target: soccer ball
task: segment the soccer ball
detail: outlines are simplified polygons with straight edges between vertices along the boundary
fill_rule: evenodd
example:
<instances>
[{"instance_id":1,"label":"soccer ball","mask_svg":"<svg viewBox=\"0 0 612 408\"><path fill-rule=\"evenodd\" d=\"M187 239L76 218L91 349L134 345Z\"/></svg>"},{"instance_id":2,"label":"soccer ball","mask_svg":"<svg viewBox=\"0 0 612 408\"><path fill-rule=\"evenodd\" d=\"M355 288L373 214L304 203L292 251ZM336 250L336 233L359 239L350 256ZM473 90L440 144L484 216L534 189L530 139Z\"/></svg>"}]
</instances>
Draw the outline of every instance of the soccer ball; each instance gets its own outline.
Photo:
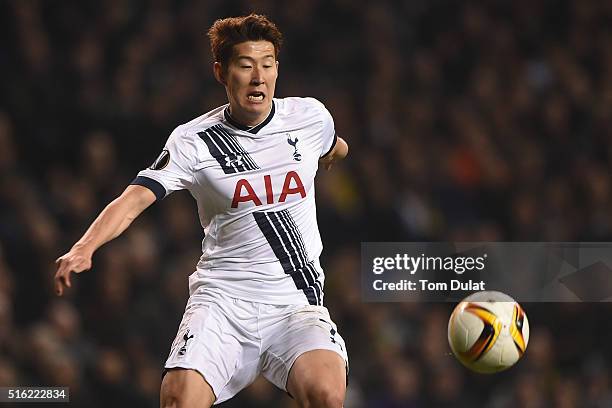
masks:
<instances>
[{"instance_id":1,"label":"soccer ball","mask_svg":"<svg viewBox=\"0 0 612 408\"><path fill-rule=\"evenodd\" d=\"M448 338L450 346L454 354L463 365L472 370L481 373L494 373L507 369L513 365L521 358L525 351L529 340L529 326L527 317L520 305L509 296L503 293L495 291L481 291L467 297L456 306L449 320L448 329Z\"/></svg>"}]
</instances>

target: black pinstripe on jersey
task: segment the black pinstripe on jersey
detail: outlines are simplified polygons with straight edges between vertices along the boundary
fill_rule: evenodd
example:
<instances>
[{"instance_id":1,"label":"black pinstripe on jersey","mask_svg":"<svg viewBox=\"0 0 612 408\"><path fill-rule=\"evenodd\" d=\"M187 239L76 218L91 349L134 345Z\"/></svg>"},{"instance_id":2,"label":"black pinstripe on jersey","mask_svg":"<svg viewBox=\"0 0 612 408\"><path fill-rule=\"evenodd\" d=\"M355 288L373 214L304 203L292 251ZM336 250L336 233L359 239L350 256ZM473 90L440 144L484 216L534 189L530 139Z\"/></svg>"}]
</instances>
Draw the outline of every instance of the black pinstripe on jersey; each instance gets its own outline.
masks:
<instances>
[{"instance_id":1,"label":"black pinstripe on jersey","mask_svg":"<svg viewBox=\"0 0 612 408\"><path fill-rule=\"evenodd\" d=\"M229 132L220 125L215 125L201 132L198 132L198 136L206 143L210 153L217 161L223 170L225 174L231 174L259 169L260 168L255 162L250 155L240 144L234 135Z\"/></svg>"},{"instance_id":2,"label":"black pinstripe on jersey","mask_svg":"<svg viewBox=\"0 0 612 408\"><path fill-rule=\"evenodd\" d=\"M323 293L319 273L314 265L313 261L309 261L305 246L301 234L288 210L274 212L253 212L254 217L260 229L267 240L285 272L291 276L297 288L302 290L311 305L323 305Z\"/></svg>"}]
</instances>

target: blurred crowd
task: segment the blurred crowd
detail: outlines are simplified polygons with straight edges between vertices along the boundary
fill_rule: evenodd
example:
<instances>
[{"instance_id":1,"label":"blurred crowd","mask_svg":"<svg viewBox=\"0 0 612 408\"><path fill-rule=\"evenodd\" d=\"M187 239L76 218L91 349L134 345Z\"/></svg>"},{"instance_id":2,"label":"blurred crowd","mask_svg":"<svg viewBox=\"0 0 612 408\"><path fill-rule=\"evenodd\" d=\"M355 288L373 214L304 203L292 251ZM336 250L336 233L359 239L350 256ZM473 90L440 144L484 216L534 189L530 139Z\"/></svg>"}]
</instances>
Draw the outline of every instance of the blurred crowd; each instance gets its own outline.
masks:
<instances>
[{"instance_id":1,"label":"blurred crowd","mask_svg":"<svg viewBox=\"0 0 612 408\"><path fill-rule=\"evenodd\" d=\"M335 118L336 130L351 146L349 159L317 178L318 220L325 248L322 259L326 272L326 302L347 343L351 363L347 407L390 408L409 407L612 407L612 333L610 304L525 304L533 333L525 359L507 373L484 377L467 372L449 354L445 327L453 305L428 303L362 303L360 291L360 242L432 240L471 241L612 241L612 1L451 1L431 0L362 2L347 0L240 1L204 0L116 0L107 2L19 0L0 3L0 385L58 385L70 387L72 406L156 407L162 368L187 300L187 279L199 256L203 234L189 193L177 193L148 209L123 235L95 254L93 270L78 276L69 295L58 299L53 292L54 261L79 238L101 209L125 188L139 170L153 163L173 127L226 102L223 88L213 80L206 31L215 19L255 11L269 16L285 34L276 96L313 96L325 103ZM261 379L224 407L295 407L293 400Z\"/></svg>"}]
</instances>

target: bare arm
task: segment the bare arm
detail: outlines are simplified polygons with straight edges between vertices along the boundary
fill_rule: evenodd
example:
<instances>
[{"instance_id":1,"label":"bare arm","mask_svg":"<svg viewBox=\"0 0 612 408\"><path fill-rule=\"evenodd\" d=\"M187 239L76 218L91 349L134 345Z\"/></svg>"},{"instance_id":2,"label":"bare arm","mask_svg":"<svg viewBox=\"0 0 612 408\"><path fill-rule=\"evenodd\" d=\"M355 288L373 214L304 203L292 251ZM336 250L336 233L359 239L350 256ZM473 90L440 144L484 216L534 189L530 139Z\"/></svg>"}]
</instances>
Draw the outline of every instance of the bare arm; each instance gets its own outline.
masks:
<instances>
[{"instance_id":1,"label":"bare arm","mask_svg":"<svg viewBox=\"0 0 612 408\"><path fill-rule=\"evenodd\" d=\"M346 157L348 153L348 145L344 139L338 137L334 146L330 152L319 160L323 165L326 170L330 170L333 164L338 160L340 160Z\"/></svg>"},{"instance_id":2,"label":"bare arm","mask_svg":"<svg viewBox=\"0 0 612 408\"><path fill-rule=\"evenodd\" d=\"M74 244L70 251L56 260L57 270L54 278L56 293L61 296L65 287L71 287L70 275L72 272L79 273L91 268L91 259L95 251L104 244L120 235L142 211L152 204L156 199L154 193L145 187L137 185L129 185L121 195L109 204L105 208L91 225L79 241Z\"/></svg>"}]
</instances>

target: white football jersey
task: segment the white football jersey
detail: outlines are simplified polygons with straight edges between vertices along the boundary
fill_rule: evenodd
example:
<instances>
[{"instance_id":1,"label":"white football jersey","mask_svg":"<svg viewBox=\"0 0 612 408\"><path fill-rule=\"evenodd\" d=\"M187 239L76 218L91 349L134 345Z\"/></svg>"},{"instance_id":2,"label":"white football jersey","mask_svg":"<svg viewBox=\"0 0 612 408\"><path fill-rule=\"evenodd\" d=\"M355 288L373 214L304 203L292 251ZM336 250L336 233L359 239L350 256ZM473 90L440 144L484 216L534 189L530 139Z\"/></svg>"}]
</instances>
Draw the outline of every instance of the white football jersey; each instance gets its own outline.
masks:
<instances>
[{"instance_id":1,"label":"white football jersey","mask_svg":"<svg viewBox=\"0 0 612 408\"><path fill-rule=\"evenodd\" d=\"M324 275L319 262L322 245L316 219L314 180L320 158L330 152L336 141L333 120L326 108L315 98L293 98L273 99L271 112L261 124L248 128L236 123L229 114L226 104L176 128L170 136L161 154L151 167L140 172L132 184L142 185L152 190L159 200L174 191L188 189L197 202L200 221L205 233L202 245L202 256L189 280L190 295L208 291L220 291L235 298L271 304L302 304L323 305Z\"/></svg>"}]
</instances>

